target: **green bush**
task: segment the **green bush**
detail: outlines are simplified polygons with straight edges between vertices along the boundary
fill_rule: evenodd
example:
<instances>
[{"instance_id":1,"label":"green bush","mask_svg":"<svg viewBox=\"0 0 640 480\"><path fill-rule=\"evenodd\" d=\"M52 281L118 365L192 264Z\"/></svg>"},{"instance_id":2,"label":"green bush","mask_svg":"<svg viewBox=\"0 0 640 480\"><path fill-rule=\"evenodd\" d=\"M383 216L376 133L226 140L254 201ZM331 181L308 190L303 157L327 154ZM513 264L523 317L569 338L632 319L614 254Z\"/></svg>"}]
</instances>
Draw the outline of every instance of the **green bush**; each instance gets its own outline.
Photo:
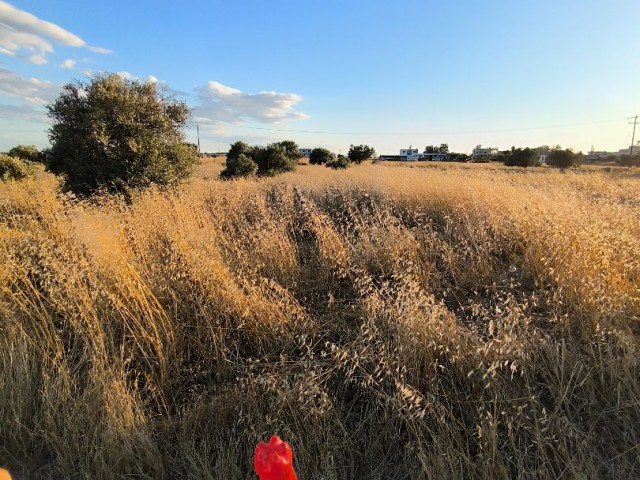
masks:
<instances>
[{"instance_id":1,"label":"green bush","mask_svg":"<svg viewBox=\"0 0 640 480\"><path fill-rule=\"evenodd\" d=\"M310 152L309 160L310 164L318 165L327 163L335 159L335 155L325 148L315 148Z\"/></svg>"},{"instance_id":2,"label":"green bush","mask_svg":"<svg viewBox=\"0 0 640 480\"><path fill-rule=\"evenodd\" d=\"M348 157L346 157L343 155L339 155L336 159L326 163L326 166L335 169L344 169L348 168L351 164L351 162Z\"/></svg>"},{"instance_id":3,"label":"green bush","mask_svg":"<svg viewBox=\"0 0 640 480\"><path fill-rule=\"evenodd\" d=\"M37 162L41 161L41 154L39 150L33 145L18 145L10 150L8 153L9 156L16 157L20 159L33 162Z\"/></svg>"},{"instance_id":4,"label":"green bush","mask_svg":"<svg viewBox=\"0 0 640 480\"><path fill-rule=\"evenodd\" d=\"M5 181L20 180L34 175L33 168L28 164L19 158L5 154L0 154L0 180Z\"/></svg>"},{"instance_id":5,"label":"green bush","mask_svg":"<svg viewBox=\"0 0 640 480\"><path fill-rule=\"evenodd\" d=\"M243 142L239 141L232 144L226 159L226 167L221 173L222 178L230 178L238 176L247 176L245 172L249 169L254 169L248 161L256 165L256 169L251 173L256 173L261 176L272 176L289 171L295 170L299 156L299 149L296 143L292 141L284 141L270 144L265 147L257 146L252 147ZM240 156L245 156L245 159L240 160Z\"/></svg>"},{"instance_id":6,"label":"green bush","mask_svg":"<svg viewBox=\"0 0 640 480\"><path fill-rule=\"evenodd\" d=\"M574 166L580 165L582 158L582 154L576 153L571 149L567 149L563 150L558 148L550 152L547 157L547 164L559 168L568 168Z\"/></svg>"},{"instance_id":7,"label":"green bush","mask_svg":"<svg viewBox=\"0 0 640 480\"><path fill-rule=\"evenodd\" d=\"M244 177L255 175L258 169L258 165L252 160L250 156L244 153L240 153L238 156L227 157L225 169L220 174L223 178Z\"/></svg>"},{"instance_id":8,"label":"green bush","mask_svg":"<svg viewBox=\"0 0 640 480\"><path fill-rule=\"evenodd\" d=\"M93 77L89 82L78 82L66 85L57 99L47 107L52 124L49 134L51 148L47 155L47 166L50 171L64 176L66 189L81 195L88 195L103 190L120 192L152 185L173 185L189 176L197 160L197 152L185 142L182 130L190 115L190 111L185 103L168 100L157 91L157 84L150 82L129 81L115 74L103 74Z\"/></svg>"},{"instance_id":9,"label":"green bush","mask_svg":"<svg viewBox=\"0 0 640 480\"><path fill-rule=\"evenodd\" d=\"M286 172L295 170L297 164L297 160L299 156L297 146L295 151L282 144L283 142L270 144L266 147L256 149L256 156L255 160L258 166L258 174L266 176L271 176Z\"/></svg>"},{"instance_id":10,"label":"green bush","mask_svg":"<svg viewBox=\"0 0 640 480\"><path fill-rule=\"evenodd\" d=\"M632 156L628 154L624 154L615 158L616 163L622 166L629 167L635 167L640 166L640 154L636 154Z\"/></svg>"},{"instance_id":11,"label":"green bush","mask_svg":"<svg viewBox=\"0 0 640 480\"><path fill-rule=\"evenodd\" d=\"M512 147L510 151L502 152L500 156L506 166L517 166L526 167L537 166L540 164L537 151L528 147L524 148L518 148Z\"/></svg>"}]
</instances>

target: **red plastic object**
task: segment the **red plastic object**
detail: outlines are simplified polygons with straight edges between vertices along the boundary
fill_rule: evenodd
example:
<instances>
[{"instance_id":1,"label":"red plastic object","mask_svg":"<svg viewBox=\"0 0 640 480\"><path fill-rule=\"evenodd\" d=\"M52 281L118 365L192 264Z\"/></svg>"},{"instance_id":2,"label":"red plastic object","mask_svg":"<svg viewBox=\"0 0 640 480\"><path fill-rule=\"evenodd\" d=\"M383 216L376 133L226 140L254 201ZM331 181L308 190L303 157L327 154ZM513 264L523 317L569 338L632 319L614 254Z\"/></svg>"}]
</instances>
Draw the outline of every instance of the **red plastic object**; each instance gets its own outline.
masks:
<instances>
[{"instance_id":1,"label":"red plastic object","mask_svg":"<svg viewBox=\"0 0 640 480\"><path fill-rule=\"evenodd\" d=\"M256 472L261 480L298 480L293 467L293 455L289 444L280 439L279 437L274 435L270 438L269 443L259 442L255 449L254 460L254 467Z\"/></svg>"}]
</instances>

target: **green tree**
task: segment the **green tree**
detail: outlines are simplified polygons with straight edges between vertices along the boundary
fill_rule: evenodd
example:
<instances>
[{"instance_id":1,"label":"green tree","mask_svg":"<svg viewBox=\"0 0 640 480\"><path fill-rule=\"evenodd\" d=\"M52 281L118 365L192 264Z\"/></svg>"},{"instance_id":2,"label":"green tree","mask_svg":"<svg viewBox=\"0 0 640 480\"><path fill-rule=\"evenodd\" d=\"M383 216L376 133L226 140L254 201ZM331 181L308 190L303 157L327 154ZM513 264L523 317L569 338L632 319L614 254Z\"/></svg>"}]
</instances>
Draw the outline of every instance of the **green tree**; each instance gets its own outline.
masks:
<instances>
[{"instance_id":1,"label":"green tree","mask_svg":"<svg viewBox=\"0 0 640 480\"><path fill-rule=\"evenodd\" d=\"M437 146L433 145L429 145L425 147L424 153L428 153L431 154L435 153L439 153L439 149Z\"/></svg>"},{"instance_id":2,"label":"green tree","mask_svg":"<svg viewBox=\"0 0 640 480\"><path fill-rule=\"evenodd\" d=\"M295 170L299 156L299 150L296 144L292 142L295 147L295 151L287 141L284 142L272 143L263 148L258 147L254 149L254 160L258 166L258 174L264 176L271 176L286 172Z\"/></svg>"},{"instance_id":3,"label":"green tree","mask_svg":"<svg viewBox=\"0 0 640 480\"><path fill-rule=\"evenodd\" d=\"M291 140L285 140L277 143L284 151L287 157L292 160L297 161L301 156L299 147L297 143Z\"/></svg>"},{"instance_id":4,"label":"green tree","mask_svg":"<svg viewBox=\"0 0 640 480\"><path fill-rule=\"evenodd\" d=\"M225 168L220 174L222 178L246 177L255 175L258 169L258 165L254 162L250 156L244 153L241 153L236 156L231 157L227 157Z\"/></svg>"},{"instance_id":5,"label":"green tree","mask_svg":"<svg viewBox=\"0 0 640 480\"><path fill-rule=\"evenodd\" d=\"M579 165L581 162L581 158L583 156L579 153L577 153L570 149L565 149L555 148L551 150L547 156L547 163L548 165L563 169Z\"/></svg>"},{"instance_id":6,"label":"green tree","mask_svg":"<svg viewBox=\"0 0 640 480\"><path fill-rule=\"evenodd\" d=\"M164 185L173 185L189 176L197 160L197 153L184 140L182 129L190 117L190 111L185 103L165 98L158 92L156 83L125 80L117 74L99 74L86 82L78 81L65 85L59 97L46 107L53 126L49 132L51 148L47 155L47 165L50 171L64 176L66 189L82 195L89 195L99 190L122 191L146 187L153 184Z\"/></svg>"},{"instance_id":7,"label":"green tree","mask_svg":"<svg viewBox=\"0 0 640 480\"><path fill-rule=\"evenodd\" d=\"M278 142L270 144L265 147L257 146L250 146L243 142L239 141L232 144L226 159L226 167L220 175L224 178L229 178L237 176L246 176L255 173L261 176L272 176L281 173L294 170L297 165L297 161L299 157L299 149L296 143L292 141L288 141ZM255 171L249 161L256 165ZM240 158L242 156L247 158Z\"/></svg>"},{"instance_id":8,"label":"green tree","mask_svg":"<svg viewBox=\"0 0 640 480\"><path fill-rule=\"evenodd\" d=\"M325 164L335 159L335 155L325 148L315 148L310 152L309 160L310 164L318 165Z\"/></svg>"},{"instance_id":9,"label":"green tree","mask_svg":"<svg viewBox=\"0 0 640 480\"><path fill-rule=\"evenodd\" d=\"M37 162L41 161L41 154L39 150L33 145L18 145L10 150L7 155L32 162Z\"/></svg>"},{"instance_id":10,"label":"green tree","mask_svg":"<svg viewBox=\"0 0 640 480\"><path fill-rule=\"evenodd\" d=\"M375 156L375 150L371 147L367 145L361 145L357 146L351 145L348 154L349 161L360 164L363 161Z\"/></svg>"},{"instance_id":11,"label":"green tree","mask_svg":"<svg viewBox=\"0 0 640 480\"><path fill-rule=\"evenodd\" d=\"M512 147L510 151L508 150L500 153L500 157L506 166L512 166L529 167L539 165L538 154L536 150L528 147L524 148L518 148Z\"/></svg>"},{"instance_id":12,"label":"green tree","mask_svg":"<svg viewBox=\"0 0 640 480\"><path fill-rule=\"evenodd\" d=\"M246 142L238 141L231 145L229 150L227 154L227 163L231 159L237 158L240 154L244 154L251 158L255 157L254 156L254 148L245 143Z\"/></svg>"},{"instance_id":13,"label":"green tree","mask_svg":"<svg viewBox=\"0 0 640 480\"><path fill-rule=\"evenodd\" d=\"M449 152L449 147L447 143L444 143L439 146L433 145L429 145L425 147L424 153L428 153L435 154L433 153L448 154Z\"/></svg>"}]
</instances>

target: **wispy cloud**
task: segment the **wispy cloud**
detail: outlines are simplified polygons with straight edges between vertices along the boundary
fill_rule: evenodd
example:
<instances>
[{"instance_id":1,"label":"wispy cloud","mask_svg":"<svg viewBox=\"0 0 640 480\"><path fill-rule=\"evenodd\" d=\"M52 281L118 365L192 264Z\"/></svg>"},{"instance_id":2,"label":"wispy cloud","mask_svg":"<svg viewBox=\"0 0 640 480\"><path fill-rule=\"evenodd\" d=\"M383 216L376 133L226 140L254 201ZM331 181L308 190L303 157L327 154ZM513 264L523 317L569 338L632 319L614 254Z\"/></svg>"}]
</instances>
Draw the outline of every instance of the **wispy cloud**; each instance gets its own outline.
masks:
<instances>
[{"instance_id":1,"label":"wispy cloud","mask_svg":"<svg viewBox=\"0 0 640 480\"><path fill-rule=\"evenodd\" d=\"M35 55L31 55L26 57L26 60L36 65L40 65L48 63L48 61L44 55L41 55L37 54Z\"/></svg>"},{"instance_id":2,"label":"wispy cloud","mask_svg":"<svg viewBox=\"0 0 640 480\"><path fill-rule=\"evenodd\" d=\"M302 120L310 118L304 113L295 111L294 107L303 99L300 95L292 93L281 93L273 91L262 91L254 94L242 92L241 90L227 86L215 81L210 81L205 85L196 87L199 103L194 109L197 116L202 122L239 124L246 120L253 120L263 123L276 124L283 123L289 120Z\"/></svg>"},{"instance_id":3,"label":"wispy cloud","mask_svg":"<svg viewBox=\"0 0 640 480\"><path fill-rule=\"evenodd\" d=\"M90 51L95 53L102 54L109 54L113 53L113 51L102 47L89 46L85 47Z\"/></svg>"},{"instance_id":4,"label":"wispy cloud","mask_svg":"<svg viewBox=\"0 0 640 480\"><path fill-rule=\"evenodd\" d=\"M46 63L46 55L54 51L52 43L55 43L71 47L86 48L96 53L111 53L107 49L87 45L85 40L55 24L41 19L23 10L17 8L4 1L0 1L0 53L11 56L17 56L33 63L38 64ZM32 53L28 55L17 54L26 51Z\"/></svg>"},{"instance_id":5,"label":"wispy cloud","mask_svg":"<svg viewBox=\"0 0 640 480\"><path fill-rule=\"evenodd\" d=\"M59 92L59 88L51 82L32 78L27 78L20 76L4 67L0 67L0 95L4 94L34 104L43 104L47 103L55 98Z\"/></svg>"},{"instance_id":6,"label":"wispy cloud","mask_svg":"<svg viewBox=\"0 0 640 480\"><path fill-rule=\"evenodd\" d=\"M72 59L65 59L59 66L64 69L72 69L75 67L76 63L76 61Z\"/></svg>"}]
</instances>

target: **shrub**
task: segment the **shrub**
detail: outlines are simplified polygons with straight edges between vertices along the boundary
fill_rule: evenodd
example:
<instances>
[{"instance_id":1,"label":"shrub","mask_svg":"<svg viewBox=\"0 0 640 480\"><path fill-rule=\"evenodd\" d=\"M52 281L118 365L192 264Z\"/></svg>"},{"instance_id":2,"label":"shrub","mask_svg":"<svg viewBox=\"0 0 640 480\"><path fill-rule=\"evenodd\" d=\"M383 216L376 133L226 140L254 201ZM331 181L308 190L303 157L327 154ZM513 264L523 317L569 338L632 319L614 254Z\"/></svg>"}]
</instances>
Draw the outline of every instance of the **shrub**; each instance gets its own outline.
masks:
<instances>
[{"instance_id":1,"label":"shrub","mask_svg":"<svg viewBox=\"0 0 640 480\"><path fill-rule=\"evenodd\" d=\"M335 159L335 155L325 148L316 148L311 151L309 158L310 164L318 165L327 163Z\"/></svg>"},{"instance_id":2,"label":"shrub","mask_svg":"<svg viewBox=\"0 0 640 480\"><path fill-rule=\"evenodd\" d=\"M117 191L146 187L152 184L172 185L189 176L197 159L197 154L192 147L185 143L182 130L191 113L185 103L169 100L159 94L155 83L126 80L115 74L101 74L86 82L79 81L66 85L57 99L47 107L52 124L49 134L51 149L47 157L47 166L51 172L64 175L66 189L82 195L88 195L100 190Z\"/></svg>"},{"instance_id":3,"label":"shrub","mask_svg":"<svg viewBox=\"0 0 640 480\"><path fill-rule=\"evenodd\" d=\"M41 161L41 155L38 149L33 145L18 145L10 150L8 153L9 156L16 157L20 159L33 162L37 162Z\"/></svg>"},{"instance_id":4,"label":"shrub","mask_svg":"<svg viewBox=\"0 0 640 480\"><path fill-rule=\"evenodd\" d=\"M344 169L348 168L351 164L351 162L348 157L346 157L343 155L337 155L339 156L335 159L326 163L326 166L337 170L338 169Z\"/></svg>"},{"instance_id":5,"label":"shrub","mask_svg":"<svg viewBox=\"0 0 640 480\"><path fill-rule=\"evenodd\" d=\"M255 175L258 169L258 165L247 154L241 153L239 155L227 158L225 169L220 174L223 178L244 177Z\"/></svg>"},{"instance_id":6,"label":"shrub","mask_svg":"<svg viewBox=\"0 0 640 480\"><path fill-rule=\"evenodd\" d=\"M33 170L31 166L19 158L5 154L0 154L0 181L20 180L33 175Z\"/></svg>"},{"instance_id":7,"label":"shrub","mask_svg":"<svg viewBox=\"0 0 640 480\"><path fill-rule=\"evenodd\" d=\"M640 166L640 153L632 156L627 154L619 155L615 160L619 165L627 167Z\"/></svg>"},{"instance_id":8,"label":"shrub","mask_svg":"<svg viewBox=\"0 0 640 480\"><path fill-rule=\"evenodd\" d=\"M299 153L299 149L296 143L292 141L288 141L278 142L270 144L265 147L255 146L253 147L243 142L239 141L232 144L227 156L227 168L220 173L223 178L229 178L237 176L246 176L246 174L242 174L240 170L235 170L239 157L243 155L248 158L241 160L245 170L251 168L247 160L249 160L255 164L257 168L257 174L263 176L271 176L286 172L295 170Z\"/></svg>"},{"instance_id":9,"label":"shrub","mask_svg":"<svg viewBox=\"0 0 640 480\"><path fill-rule=\"evenodd\" d=\"M273 143L264 148L255 148L256 156L255 160L258 166L258 174L266 176L271 176L286 172L295 170L298 156L298 154L295 154L285 146L280 143Z\"/></svg>"},{"instance_id":10,"label":"shrub","mask_svg":"<svg viewBox=\"0 0 640 480\"><path fill-rule=\"evenodd\" d=\"M547 164L555 167L564 169L581 163L581 159L582 155L577 153L570 149L563 150L558 148L550 152L547 157Z\"/></svg>"}]
</instances>

